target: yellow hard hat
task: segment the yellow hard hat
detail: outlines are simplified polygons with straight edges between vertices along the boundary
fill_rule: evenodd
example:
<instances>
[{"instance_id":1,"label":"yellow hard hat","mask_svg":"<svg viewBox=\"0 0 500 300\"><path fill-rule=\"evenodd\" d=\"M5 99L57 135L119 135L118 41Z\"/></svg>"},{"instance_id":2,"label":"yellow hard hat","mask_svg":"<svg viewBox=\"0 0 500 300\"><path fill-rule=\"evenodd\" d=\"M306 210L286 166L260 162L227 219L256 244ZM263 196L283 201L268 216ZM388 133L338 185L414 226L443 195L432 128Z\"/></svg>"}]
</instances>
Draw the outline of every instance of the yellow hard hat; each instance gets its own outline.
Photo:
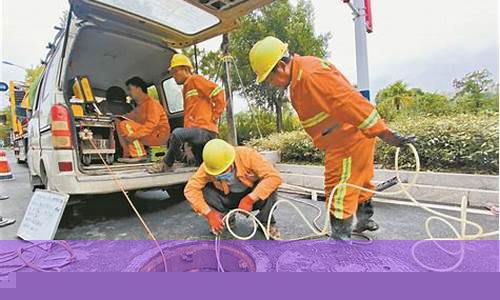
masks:
<instances>
[{"instance_id":1,"label":"yellow hard hat","mask_svg":"<svg viewBox=\"0 0 500 300\"><path fill-rule=\"evenodd\" d=\"M222 174L225 171L232 165L235 159L236 153L234 147L223 140L219 139L213 139L206 144L203 150L203 158L205 171L209 174L215 176Z\"/></svg>"},{"instance_id":2,"label":"yellow hard hat","mask_svg":"<svg viewBox=\"0 0 500 300\"><path fill-rule=\"evenodd\" d=\"M250 65L257 76L257 83L261 83L266 80L266 79L282 57L283 57L288 50L288 44L287 44L276 38L271 36L268 36L255 44L251 50L249 54Z\"/></svg>"},{"instance_id":3,"label":"yellow hard hat","mask_svg":"<svg viewBox=\"0 0 500 300\"><path fill-rule=\"evenodd\" d=\"M182 54L174 54L171 60L169 70L175 67L184 66L188 67L191 69L193 69L192 63L188 57Z\"/></svg>"}]
</instances>

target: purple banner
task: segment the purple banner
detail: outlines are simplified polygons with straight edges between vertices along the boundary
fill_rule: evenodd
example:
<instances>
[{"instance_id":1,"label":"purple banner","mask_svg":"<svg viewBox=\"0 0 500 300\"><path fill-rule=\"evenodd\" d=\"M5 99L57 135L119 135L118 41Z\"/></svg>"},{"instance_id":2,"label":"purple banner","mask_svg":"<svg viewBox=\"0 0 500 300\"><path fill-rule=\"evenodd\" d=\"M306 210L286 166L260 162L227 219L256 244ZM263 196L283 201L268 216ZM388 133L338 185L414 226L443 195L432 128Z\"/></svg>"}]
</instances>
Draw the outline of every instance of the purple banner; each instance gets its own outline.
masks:
<instances>
[{"instance_id":1,"label":"purple banner","mask_svg":"<svg viewBox=\"0 0 500 300\"><path fill-rule=\"evenodd\" d=\"M48 241L44 242L0 241L0 276L3 280L0 287L16 284L12 274L18 272L162 272L203 272L223 271L228 272L420 272L431 271L478 272L499 272L499 241L376 241L370 242L306 241L222 241L217 248L214 241L159 241L163 256L153 241L147 241ZM18 275L17 284L21 281Z\"/></svg>"},{"instance_id":2,"label":"purple banner","mask_svg":"<svg viewBox=\"0 0 500 300\"><path fill-rule=\"evenodd\" d=\"M430 241L374 241L370 243L352 243L329 241L305 241L283 242L261 241L223 241L216 246L215 241L160 241L161 254L153 240L141 241L50 241L44 242L0 241L0 299L227 299L236 297L240 299L305 299L347 297L366 295L372 298L395 299L458 299L495 298L495 291L499 281L499 241L441 241L437 243ZM180 272L214 272L219 271L232 272L231 276L201 273L188 275ZM454 271L445 274L428 271ZM292 274L292 272L308 272L307 275ZM266 272L258 274L243 274L250 272Z\"/></svg>"}]
</instances>

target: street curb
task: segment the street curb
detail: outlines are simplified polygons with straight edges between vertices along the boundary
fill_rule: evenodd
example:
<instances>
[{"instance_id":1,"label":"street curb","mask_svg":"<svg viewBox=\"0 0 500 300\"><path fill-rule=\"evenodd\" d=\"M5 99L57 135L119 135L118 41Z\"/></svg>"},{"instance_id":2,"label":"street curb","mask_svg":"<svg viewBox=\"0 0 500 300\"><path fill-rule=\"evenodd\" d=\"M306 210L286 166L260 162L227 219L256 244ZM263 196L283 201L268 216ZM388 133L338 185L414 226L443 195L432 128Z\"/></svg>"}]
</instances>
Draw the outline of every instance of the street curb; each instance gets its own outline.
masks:
<instances>
[{"instance_id":1,"label":"street curb","mask_svg":"<svg viewBox=\"0 0 500 300\"><path fill-rule=\"evenodd\" d=\"M498 176L438 173L430 172L424 172L419 175L417 183L413 188L409 190L410 194L419 201L444 204L460 204L462 196L467 196L470 207L484 207L493 203L498 203L499 196L498 187ZM277 167L280 171L284 180L287 184L300 186L320 191L324 191L324 175L322 177L323 167L297 165L277 164ZM395 176L395 172L390 170L375 170L374 183L377 184ZM404 171L400 173L403 182L408 182L416 173ZM390 199L405 200L406 196L402 195L396 195L394 196L377 196L377 198ZM386 191L397 191L399 187L394 187Z\"/></svg>"}]
</instances>

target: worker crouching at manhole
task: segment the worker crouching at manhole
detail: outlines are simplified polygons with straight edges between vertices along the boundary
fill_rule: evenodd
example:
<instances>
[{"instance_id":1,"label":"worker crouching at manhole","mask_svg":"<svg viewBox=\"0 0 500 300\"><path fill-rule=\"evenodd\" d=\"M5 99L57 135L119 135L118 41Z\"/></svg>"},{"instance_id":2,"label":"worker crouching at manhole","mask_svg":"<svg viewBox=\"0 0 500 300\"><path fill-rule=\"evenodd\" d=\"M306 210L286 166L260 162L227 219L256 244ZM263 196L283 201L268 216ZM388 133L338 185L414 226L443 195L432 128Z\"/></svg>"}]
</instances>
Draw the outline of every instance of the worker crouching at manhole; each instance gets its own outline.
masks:
<instances>
[{"instance_id":1,"label":"worker crouching at manhole","mask_svg":"<svg viewBox=\"0 0 500 300\"><path fill-rule=\"evenodd\" d=\"M121 120L118 116L117 124L117 128L120 144L122 145L124 157L118 160L119 162L128 163L137 163L147 161L148 155L143 145L150 146L158 146L166 144L170 134L170 126L164 109L160 103L152 98L147 93L147 85L140 77L133 77L126 82L127 87L130 95L137 104L136 108L122 117L126 120Z\"/></svg>"},{"instance_id":2,"label":"worker crouching at manhole","mask_svg":"<svg viewBox=\"0 0 500 300\"><path fill-rule=\"evenodd\" d=\"M414 141L415 137L404 137L388 128L373 105L358 92L338 70L334 65L317 57L289 54L288 45L273 37L267 37L255 44L249 54L250 64L257 77L257 83L266 82L278 88L288 88L292 105L297 112L303 127L311 137L315 146L326 151L325 174L325 195L329 197L335 186L346 183L374 190L374 186L371 181L374 174L374 156L375 136L389 144L398 147ZM356 214L357 222L354 231L359 233L367 230L374 231L379 228L373 219L372 192L363 192L358 189L342 185L337 188L330 209L332 233L331 239L346 240L351 238L353 215Z\"/></svg>"},{"instance_id":3,"label":"worker crouching at manhole","mask_svg":"<svg viewBox=\"0 0 500 300\"><path fill-rule=\"evenodd\" d=\"M226 105L224 93L223 89L213 82L200 75L193 74L193 67L189 58L181 54L175 54L172 59L169 69L174 79L178 85L183 85L184 115L184 128L175 128L170 139L167 155L164 158L148 168L148 172L153 174L171 171L175 161L181 159L181 148L186 142L192 148L192 152L189 150L186 156L188 160L194 160L197 166L201 165L203 148L207 142L215 138L218 132L218 122L220 117L224 111Z\"/></svg>"},{"instance_id":4,"label":"worker crouching at manhole","mask_svg":"<svg viewBox=\"0 0 500 300\"><path fill-rule=\"evenodd\" d=\"M234 147L222 140L216 139L207 143L203 150L203 163L194 175L189 180L185 189L185 196L190 203L194 211L205 216L212 231L217 234L224 229L223 215L233 209L238 208L248 212L259 211L256 217L262 224L267 224L271 208L277 200L277 190L282 182L279 172L261 155L254 149L246 147ZM275 239L279 238L279 232L273 216L269 230L270 238ZM234 219L228 222L233 226Z\"/></svg>"}]
</instances>

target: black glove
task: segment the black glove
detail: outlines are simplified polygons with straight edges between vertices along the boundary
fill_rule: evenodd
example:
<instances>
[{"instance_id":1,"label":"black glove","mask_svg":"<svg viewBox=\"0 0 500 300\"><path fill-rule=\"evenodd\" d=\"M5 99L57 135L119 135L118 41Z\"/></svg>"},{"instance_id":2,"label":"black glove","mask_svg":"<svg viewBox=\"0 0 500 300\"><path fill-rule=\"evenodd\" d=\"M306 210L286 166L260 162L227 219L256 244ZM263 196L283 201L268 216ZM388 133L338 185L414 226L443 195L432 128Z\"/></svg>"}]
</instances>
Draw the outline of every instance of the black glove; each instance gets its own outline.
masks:
<instances>
[{"instance_id":1,"label":"black glove","mask_svg":"<svg viewBox=\"0 0 500 300\"><path fill-rule=\"evenodd\" d=\"M414 135L410 136L403 136L397 132L390 130L388 130L379 136L384 142L390 145L397 147L401 147L408 144L414 144L417 140L415 136Z\"/></svg>"}]
</instances>

